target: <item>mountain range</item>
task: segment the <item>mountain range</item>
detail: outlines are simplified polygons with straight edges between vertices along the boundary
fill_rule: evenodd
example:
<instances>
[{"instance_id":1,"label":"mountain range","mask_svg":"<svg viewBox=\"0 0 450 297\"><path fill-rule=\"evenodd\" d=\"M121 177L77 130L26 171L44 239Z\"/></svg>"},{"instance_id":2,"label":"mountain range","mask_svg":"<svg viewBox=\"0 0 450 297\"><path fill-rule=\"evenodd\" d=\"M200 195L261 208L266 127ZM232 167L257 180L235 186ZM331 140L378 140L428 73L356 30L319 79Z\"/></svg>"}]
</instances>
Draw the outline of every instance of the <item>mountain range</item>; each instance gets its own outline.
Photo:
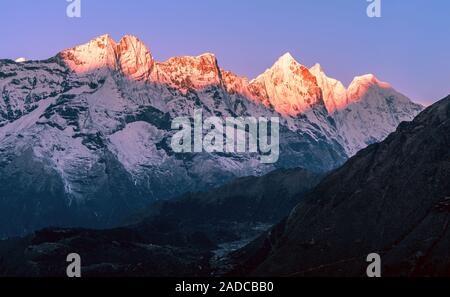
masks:
<instances>
[{"instance_id":1,"label":"mountain range","mask_svg":"<svg viewBox=\"0 0 450 297\"><path fill-rule=\"evenodd\" d=\"M23 237L0 241L0 276L65 276L66 255L75 251L81 255L83 276L326 276L366 276L367 254L378 253L381 257L381 276L450 276L450 228L450 150L450 95L421 112L412 122L404 122L382 142L373 144L362 150L340 167L323 177L303 169L277 170L261 177L244 177L208 192L190 193L175 199L156 202L129 222L125 227L106 230L97 230L66 228L48 228Z\"/></svg>"},{"instance_id":2,"label":"mountain range","mask_svg":"<svg viewBox=\"0 0 450 297\"><path fill-rule=\"evenodd\" d=\"M163 62L156 61L146 46L135 36L125 36L117 44L109 35L102 35L85 44L65 50L45 61L0 60L0 236L5 237L27 234L35 230L49 226L106 228L116 226L155 201L173 198L189 192L210 189L244 176L260 176L277 169L301 167L320 174L336 168L368 145L382 140L402 122L412 120L423 108L372 75L357 76L347 89L338 81L327 76L318 64L309 69L299 63L289 54L284 55L262 74L252 81L221 68L215 56L209 53L194 57L175 57ZM192 116L194 109L202 109L204 116L235 117L280 117L280 158L276 164L260 164L259 155L252 153L241 154L217 153L177 154L171 150L171 121L178 116Z\"/></svg>"}]
</instances>

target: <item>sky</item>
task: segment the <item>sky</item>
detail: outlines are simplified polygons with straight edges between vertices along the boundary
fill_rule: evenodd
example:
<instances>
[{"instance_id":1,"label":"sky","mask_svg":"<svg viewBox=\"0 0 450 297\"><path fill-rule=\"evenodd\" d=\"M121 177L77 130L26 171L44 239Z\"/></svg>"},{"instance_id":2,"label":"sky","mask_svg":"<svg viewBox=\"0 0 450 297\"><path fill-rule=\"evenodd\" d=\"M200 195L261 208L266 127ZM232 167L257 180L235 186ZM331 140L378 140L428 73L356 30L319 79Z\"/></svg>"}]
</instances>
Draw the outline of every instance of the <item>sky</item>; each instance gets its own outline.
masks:
<instances>
[{"instance_id":1,"label":"sky","mask_svg":"<svg viewBox=\"0 0 450 297\"><path fill-rule=\"evenodd\" d=\"M108 33L117 41L124 35L129 34L139 37L148 47L157 60L163 61L173 56L194 55L211 52L216 55L221 67L252 79L269 67L285 52L289 52L301 63L309 67L319 62L329 76L339 79L347 86L356 75L372 73L415 101L428 105L450 94L450 0L381 0L381 18L369 18L366 13L368 0L162 0L81 0L81 18L70 18L66 16L67 0L0 0L0 59L24 57L28 59L45 59L53 56L63 49L87 42L97 36Z\"/></svg>"}]
</instances>

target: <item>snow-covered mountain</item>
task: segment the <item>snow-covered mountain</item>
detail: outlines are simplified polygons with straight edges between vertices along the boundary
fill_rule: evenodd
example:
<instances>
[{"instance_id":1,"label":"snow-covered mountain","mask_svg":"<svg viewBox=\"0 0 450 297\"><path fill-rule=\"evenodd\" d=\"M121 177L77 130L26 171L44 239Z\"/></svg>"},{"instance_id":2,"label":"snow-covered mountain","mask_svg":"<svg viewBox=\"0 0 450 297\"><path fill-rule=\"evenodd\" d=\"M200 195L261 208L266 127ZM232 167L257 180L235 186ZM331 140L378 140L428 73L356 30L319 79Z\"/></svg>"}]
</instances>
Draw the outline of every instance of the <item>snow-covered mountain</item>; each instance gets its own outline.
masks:
<instances>
[{"instance_id":1,"label":"snow-covered mountain","mask_svg":"<svg viewBox=\"0 0 450 297\"><path fill-rule=\"evenodd\" d=\"M261 175L277 168L303 167L313 171L326 171L334 168L367 144L384 139L402 120L411 120L422 108L372 76L358 77L347 90L338 81L328 78L318 65L310 69L298 63L290 54L284 55L269 69L252 81L220 68L215 56L209 53L194 57L175 57L164 62L155 61L147 47L137 37L125 36L118 44L106 34L85 44L65 50L49 60L16 62L0 59L0 235L22 234L48 225L102 227L115 225L123 218L156 199L166 199L188 191L195 191L219 185L240 176ZM178 116L192 116L194 109L203 109L203 116L262 116L267 117L280 116L280 157L277 163L268 165L260 164L258 154L201 153L195 154L176 154L170 149L171 120Z\"/></svg>"},{"instance_id":2,"label":"snow-covered mountain","mask_svg":"<svg viewBox=\"0 0 450 297\"><path fill-rule=\"evenodd\" d=\"M312 74L316 77L319 85L322 90L326 107L336 123L336 127L341 140L341 144L345 149L348 156L353 156L357 152L368 145L382 140L389 134L394 131L400 122L405 121L409 121L419 112L423 109L423 106L411 102L407 97L393 89L391 85L385 82L380 81L372 74L355 77L347 89L343 85L340 81L328 77L324 72L320 64L317 64L310 69Z\"/></svg>"}]
</instances>

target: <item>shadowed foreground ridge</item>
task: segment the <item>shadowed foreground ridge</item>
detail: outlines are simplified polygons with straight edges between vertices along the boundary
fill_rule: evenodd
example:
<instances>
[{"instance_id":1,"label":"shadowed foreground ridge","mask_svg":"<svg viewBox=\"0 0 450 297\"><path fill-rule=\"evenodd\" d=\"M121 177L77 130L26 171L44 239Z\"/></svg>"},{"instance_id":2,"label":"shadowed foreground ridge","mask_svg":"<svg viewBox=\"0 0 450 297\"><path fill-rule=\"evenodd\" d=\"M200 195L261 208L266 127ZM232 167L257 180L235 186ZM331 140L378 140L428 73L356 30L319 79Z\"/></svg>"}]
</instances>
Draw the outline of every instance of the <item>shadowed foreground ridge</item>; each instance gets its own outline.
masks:
<instances>
[{"instance_id":1,"label":"shadowed foreground ridge","mask_svg":"<svg viewBox=\"0 0 450 297\"><path fill-rule=\"evenodd\" d=\"M213 272L221 269L219 258L231 250L236 250L252 240L288 214L304 195L319 182L322 176L303 169L276 170L262 177L244 177L206 193L190 193L174 200L155 202L146 210L130 218L133 223L125 227L107 230L72 229L50 228L35 232L25 237L0 241L0 276L66 276L66 258L69 253L78 252L82 259L82 276L209 276ZM274 195L280 195L278 199L273 199Z\"/></svg>"},{"instance_id":2,"label":"shadowed foreground ridge","mask_svg":"<svg viewBox=\"0 0 450 297\"><path fill-rule=\"evenodd\" d=\"M383 142L374 144L363 150L327 177L308 195L304 198L285 221L273 228L269 235L261 238L234 254L230 261L238 264L233 274L251 273L255 275L275 276L365 276L367 265L365 261L368 254L376 252L381 255L383 276L450 276L450 149L450 95L425 110L411 122L405 122Z\"/></svg>"}]
</instances>

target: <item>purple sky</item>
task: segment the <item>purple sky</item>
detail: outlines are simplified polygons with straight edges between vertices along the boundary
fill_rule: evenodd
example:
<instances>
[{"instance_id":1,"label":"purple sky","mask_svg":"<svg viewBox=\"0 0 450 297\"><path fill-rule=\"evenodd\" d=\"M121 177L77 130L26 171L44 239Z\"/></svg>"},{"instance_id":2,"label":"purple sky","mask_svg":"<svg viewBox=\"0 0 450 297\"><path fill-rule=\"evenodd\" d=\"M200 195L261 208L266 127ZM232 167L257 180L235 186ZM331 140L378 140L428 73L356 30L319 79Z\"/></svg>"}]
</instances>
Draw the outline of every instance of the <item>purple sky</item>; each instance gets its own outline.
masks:
<instances>
[{"instance_id":1,"label":"purple sky","mask_svg":"<svg viewBox=\"0 0 450 297\"><path fill-rule=\"evenodd\" d=\"M154 1L132 0L82 0L82 18L71 19L66 16L67 0L1 0L0 5L0 58L14 58L42 59L51 57L61 50L88 41L98 35L108 33L118 40L125 34L135 35L145 42L156 59L163 60L175 55L197 55L207 51L215 53L222 67L252 78L272 65L277 58L288 51L301 63L311 67L316 62L320 62L328 75L337 78L347 86L354 76L372 72L381 80L389 82L397 89L416 101L427 105L450 94L450 1L438 0L382 0L382 17L378 19L368 18L366 14L367 0L246 0L240 1L220 0L174 0Z\"/></svg>"}]
</instances>

